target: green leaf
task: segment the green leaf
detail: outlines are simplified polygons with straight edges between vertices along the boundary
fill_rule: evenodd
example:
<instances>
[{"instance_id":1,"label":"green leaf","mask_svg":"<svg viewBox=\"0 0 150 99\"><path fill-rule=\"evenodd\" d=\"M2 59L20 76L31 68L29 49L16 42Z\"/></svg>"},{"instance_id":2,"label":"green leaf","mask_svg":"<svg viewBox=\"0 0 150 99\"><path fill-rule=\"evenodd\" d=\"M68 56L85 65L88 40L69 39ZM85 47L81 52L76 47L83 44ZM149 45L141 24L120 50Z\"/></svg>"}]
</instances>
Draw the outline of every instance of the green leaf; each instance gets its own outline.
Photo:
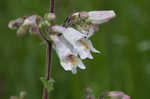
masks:
<instances>
[{"instance_id":1,"label":"green leaf","mask_svg":"<svg viewBox=\"0 0 150 99\"><path fill-rule=\"evenodd\" d=\"M50 92L54 89L53 85L54 87L54 81L55 83L54 79L51 78L50 80L46 80L44 79L46 78L42 77L40 78L44 86L44 88L47 88L49 93Z\"/></svg>"}]
</instances>

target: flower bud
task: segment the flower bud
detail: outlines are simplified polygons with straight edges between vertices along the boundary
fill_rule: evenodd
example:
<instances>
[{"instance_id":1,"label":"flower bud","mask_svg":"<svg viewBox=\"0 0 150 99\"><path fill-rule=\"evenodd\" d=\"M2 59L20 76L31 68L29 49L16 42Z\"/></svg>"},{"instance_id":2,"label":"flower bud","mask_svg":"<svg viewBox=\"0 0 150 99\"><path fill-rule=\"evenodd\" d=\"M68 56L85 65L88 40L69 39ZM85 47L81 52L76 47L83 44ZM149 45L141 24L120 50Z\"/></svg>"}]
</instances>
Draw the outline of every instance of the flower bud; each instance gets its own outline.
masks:
<instances>
[{"instance_id":1,"label":"flower bud","mask_svg":"<svg viewBox=\"0 0 150 99\"><path fill-rule=\"evenodd\" d=\"M79 16L79 12L75 12L77 13L73 13L71 17L73 19L80 17Z\"/></svg>"},{"instance_id":2,"label":"flower bud","mask_svg":"<svg viewBox=\"0 0 150 99\"><path fill-rule=\"evenodd\" d=\"M25 26L39 26L39 24L43 23L43 18L41 16L35 15L33 15L25 19L24 23L22 24Z\"/></svg>"},{"instance_id":3,"label":"flower bud","mask_svg":"<svg viewBox=\"0 0 150 99\"><path fill-rule=\"evenodd\" d=\"M18 97L16 96L10 96L10 99L18 99Z\"/></svg>"},{"instance_id":4,"label":"flower bud","mask_svg":"<svg viewBox=\"0 0 150 99\"><path fill-rule=\"evenodd\" d=\"M84 19L84 18L88 18L88 13L83 11L84 12L80 12L80 16Z\"/></svg>"},{"instance_id":5,"label":"flower bud","mask_svg":"<svg viewBox=\"0 0 150 99\"><path fill-rule=\"evenodd\" d=\"M85 91L85 93L91 93L92 89L91 91L91 88L86 88Z\"/></svg>"},{"instance_id":6,"label":"flower bud","mask_svg":"<svg viewBox=\"0 0 150 99\"><path fill-rule=\"evenodd\" d=\"M29 32L32 34L37 34L39 31L39 27L35 26L31 26L33 27L30 27Z\"/></svg>"},{"instance_id":7,"label":"flower bud","mask_svg":"<svg viewBox=\"0 0 150 99\"><path fill-rule=\"evenodd\" d=\"M80 16L79 18L80 14L79 12L75 12L77 13L73 13L71 17L71 20L75 23L80 23L78 21L80 20Z\"/></svg>"},{"instance_id":8,"label":"flower bud","mask_svg":"<svg viewBox=\"0 0 150 99\"><path fill-rule=\"evenodd\" d=\"M20 94L19 99L24 99L24 97L25 97L27 93L25 91L21 91Z\"/></svg>"},{"instance_id":9,"label":"flower bud","mask_svg":"<svg viewBox=\"0 0 150 99\"><path fill-rule=\"evenodd\" d=\"M93 93L92 92L91 88L86 88L85 91L85 95L84 99L95 99L95 97Z\"/></svg>"},{"instance_id":10,"label":"flower bud","mask_svg":"<svg viewBox=\"0 0 150 99\"><path fill-rule=\"evenodd\" d=\"M15 29L19 28L22 23L24 22L24 18L20 17L21 18L18 18L15 20L10 21L8 25L9 28L11 29Z\"/></svg>"},{"instance_id":11,"label":"flower bud","mask_svg":"<svg viewBox=\"0 0 150 99\"><path fill-rule=\"evenodd\" d=\"M25 26L21 25L17 31L17 34L21 36L23 36L26 32L28 28L28 26Z\"/></svg>"},{"instance_id":12,"label":"flower bud","mask_svg":"<svg viewBox=\"0 0 150 99\"><path fill-rule=\"evenodd\" d=\"M30 29L28 30L32 33L37 33L38 31L38 29L43 22L43 18L41 16L35 15L33 15L28 17L24 20L23 24L19 27L19 28L17 32L18 35L24 35L27 30Z\"/></svg>"},{"instance_id":13,"label":"flower bud","mask_svg":"<svg viewBox=\"0 0 150 99\"><path fill-rule=\"evenodd\" d=\"M44 18L49 21L54 20L56 17L57 16L53 13L49 13L45 14Z\"/></svg>"},{"instance_id":14,"label":"flower bud","mask_svg":"<svg viewBox=\"0 0 150 99\"><path fill-rule=\"evenodd\" d=\"M130 99L130 96L126 95L125 96L124 94L123 99Z\"/></svg>"},{"instance_id":15,"label":"flower bud","mask_svg":"<svg viewBox=\"0 0 150 99\"><path fill-rule=\"evenodd\" d=\"M88 12L89 17L89 21L90 19L92 23L95 24L100 24L104 23L108 21L116 16L115 12L112 10L108 11L92 11Z\"/></svg>"},{"instance_id":16,"label":"flower bud","mask_svg":"<svg viewBox=\"0 0 150 99\"><path fill-rule=\"evenodd\" d=\"M91 24L90 27L94 29L94 31L98 31L99 30L99 26L95 24Z\"/></svg>"},{"instance_id":17,"label":"flower bud","mask_svg":"<svg viewBox=\"0 0 150 99\"><path fill-rule=\"evenodd\" d=\"M130 96L127 95L122 92L117 91L113 91L111 92L105 92L101 95L99 99L130 99Z\"/></svg>"}]
</instances>

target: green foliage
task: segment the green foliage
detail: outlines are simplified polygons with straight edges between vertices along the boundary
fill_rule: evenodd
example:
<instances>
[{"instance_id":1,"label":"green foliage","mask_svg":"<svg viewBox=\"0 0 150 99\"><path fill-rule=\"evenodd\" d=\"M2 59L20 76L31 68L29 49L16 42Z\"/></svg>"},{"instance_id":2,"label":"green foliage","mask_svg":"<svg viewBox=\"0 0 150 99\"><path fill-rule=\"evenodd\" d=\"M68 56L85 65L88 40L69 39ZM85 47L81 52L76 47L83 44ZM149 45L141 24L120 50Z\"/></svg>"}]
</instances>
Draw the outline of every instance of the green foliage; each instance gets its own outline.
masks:
<instances>
[{"instance_id":1,"label":"green foliage","mask_svg":"<svg viewBox=\"0 0 150 99\"><path fill-rule=\"evenodd\" d=\"M53 90L54 90L54 86L53 88L54 85L54 81L55 82L52 78L50 80L46 80L44 79L46 78L42 77L40 78L44 86L44 88L47 88L49 93Z\"/></svg>"}]
</instances>

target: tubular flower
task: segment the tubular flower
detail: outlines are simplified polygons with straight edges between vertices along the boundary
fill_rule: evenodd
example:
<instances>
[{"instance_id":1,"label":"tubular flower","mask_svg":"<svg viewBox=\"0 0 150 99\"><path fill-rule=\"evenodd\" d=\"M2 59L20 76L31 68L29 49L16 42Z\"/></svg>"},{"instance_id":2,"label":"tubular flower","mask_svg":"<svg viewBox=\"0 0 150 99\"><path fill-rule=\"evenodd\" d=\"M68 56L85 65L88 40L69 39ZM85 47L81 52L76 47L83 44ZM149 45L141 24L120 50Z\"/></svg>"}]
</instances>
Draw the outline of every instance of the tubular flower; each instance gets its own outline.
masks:
<instances>
[{"instance_id":1,"label":"tubular flower","mask_svg":"<svg viewBox=\"0 0 150 99\"><path fill-rule=\"evenodd\" d=\"M113 92L109 92L109 96L112 97L109 99L130 99L130 97L122 92L116 91L111 91Z\"/></svg>"},{"instance_id":2,"label":"tubular flower","mask_svg":"<svg viewBox=\"0 0 150 99\"><path fill-rule=\"evenodd\" d=\"M99 28L97 25L108 21L114 17L115 17L115 12L111 10L109 11L92 11L86 12L84 11L73 13L66 17L64 22L62 25L64 26L59 25L55 25L53 21L56 17L57 16L53 13L46 13L44 17L42 17L38 15L34 15L30 16L26 15L15 20L10 21L9 25L7 26L11 29L17 29L17 34L22 35L24 35L28 29L30 33L35 34L39 34L42 40L43 40L49 43L51 41L54 48L55 49L58 56L59 57L61 66L67 71L72 71L72 73L76 73L77 71L77 66L81 69L85 69L86 68L82 62L82 59L87 59L85 58L93 59L91 52L97 53L101 53L93 47L92 43L89 39ZM44 31L48 34L47 35L43 34L43 30ZM123 99L127 99L129 98L125 98Z\"/></svg>"},{"instance_id":3,"label":"tubular flower","mask_svg":"<svg viewBox=\"0 0 150 99\"><path fill-rule=\"evenodd\" d=\"M73 47L77 53L78 55L79 53L80 58L83 59L90 58L88 59L93 59L92 55L91 55L90 51L97 53L98 53L100 52L96 50L93 46L90 40L89 40L83 37L85 37L85 35L84 35L78 31L72 28L67 28L63 33L64 38L69 42L70 42L70 45L71 43Z\"/></svg>"},{"instance_id":4,"label":"tubular flower","mask_svg":"<svg viewBox=\"0 0 150 99\"><path fill-rule=\"evenodd\" d=\"M130 96L126 95L125 96L124 94L122 99L130 99Z\"/></svg>"},{"instance_id":5,"label":"tubular flower","mask_svg":"<svg viewBox=\"0 0 150 99\"><path fill-rule=\"evenodd\" d=\"M130 96L127 95L122 92L118 91L113 91L109 92L104 92L102 95L102 97L101 95L99 99L130 99Z\"/></svg>"},{"instance_id":6,"label":"tubular flower","mask_svg":"<svg viewBox=\"0 0 150 99\"><path fill-rule=\"evenodd\" d=\"M61 66L67 71L73 71L71 72L75 74L77 72L76 68L79 67L81 69L85 69L85 67L81 60L80 61L80 57L79 59L76 54L71 50L70 45L69 47L67 43L66 45L66 41L65 43L63 38L64 37L59 37L55 35L51 35L50 37L54 43L54 46L56 47L54 47L58 56L60 60ZM63 40L61 40L62 38Z\"/></svg>"},{"instance_id":7,"label":"tubular flower","mask_svg":"<svg viewBox=\"0 0 150 99\"><path fill-rule=\"evenodd\" d=\"M92 11L88 12L89 20L94 24L101 24L107 22L111 19L115 17L116 16L115 12L111 10L112 11Z\"/></svg>"},{"instance_id":8,"label":"tubular flower","mask_svg":"<svg viewBox=\"0 0 150 99\"><path fill-rule=\"evenodd\" d=\"M107 11L96 11L82 12L77 12L73 14L72 15L72 19L77 25L77 23L81 23L86 22L88 24L92 23L93 24L101 24L107 22L111 19L115 17L116 15L114 11L113 10L109 10Z\"/></svg>"},{"instance_id":9,"label":"tubular flower","mask_svg":"<svg viewBox=\"0 0 150 99\"><path fill-rule=\"evenodd\" d=\"M91 37L94 33L94 32L98 30L98 28L97 24L101 24L106 22L113 18L114 16L115 18L115 12L111 10L109 11L97 11L81 12L77 12L71 15L73 16L71 16L73 27L74 25L76 29L82 33L86 35L87 38Z\"/></svg>"}]
</instances>

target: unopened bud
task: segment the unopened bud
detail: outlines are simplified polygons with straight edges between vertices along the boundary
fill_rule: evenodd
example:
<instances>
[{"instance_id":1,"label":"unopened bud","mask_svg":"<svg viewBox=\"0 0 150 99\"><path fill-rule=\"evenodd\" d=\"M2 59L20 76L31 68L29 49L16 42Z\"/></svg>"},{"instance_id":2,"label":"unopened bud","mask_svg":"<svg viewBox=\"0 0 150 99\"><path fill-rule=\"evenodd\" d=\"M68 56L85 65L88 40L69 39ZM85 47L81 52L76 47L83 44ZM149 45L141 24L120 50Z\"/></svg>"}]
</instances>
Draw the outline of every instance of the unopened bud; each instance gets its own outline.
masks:
<instances>
[{"instance_id":1,"label":"unopened bud","mask_svg":"<svg viewBox=\"0 0 150 99\"><path fill-rule=\"evenodd\" d=\"M19 28L22 23L24 22L24 18L20 17L22 18L18 18L15 20L13 20L9 22L8 27L11 29L15 29Z\"/></svg>"},{"instance_id":2,"label":"unopened bud","mask_svg":"<svg viewBox=\"0 0 150 99\"><path fill-rule=\"evenodd\" d=\"M86 88L85 91L85 95L84 99L95 99L95 97L93 93L92 92L91 88Z\"/></svg>"},{"instance_id":3,"label":"unopened bud","mask_svg":"<svg viewBox=\"0 0 150 99\"><path fill-rule=\"evenodd\" d=\"M126 95L125 96L124 94L123 99L130 99L130 96Z\"/></svg>"},{"instance_id":4,"label":"unopened bud","mask_svg":"<svg viewBox=\"0 0 150 99\"><path fill-rule=\"evenodd\" d=\"M90 26L95 30L93 31L98 31L99 30L99 26L95 24L91 24Z\"/></svg>"},{"instance_id":5,"label":"unopened bud","mask_svg":"<svg viewBox=\"0 0 150 99\"><path fill-rule=\"evenodd\" d=\"M26 97L26 93L27 92L24 91L20 92L20 94L19 98L21 99L24 99L25 95Z\"/></svg>"},{"instance_id":6,"label":"unopened bud","mask_svg":"<svg viewBox=\"0 0 150 99\"><path fill-rule=\"evenodd\" d=\"M31 26L33 27L30 27L29 32L33 34L37 34L39 31L39 27L35 26Z\"/></svg>"},{"instance_id":7,"label":"unopened bud","mask_svg":"<svg viewBox=\"0 0 150 99\"><path fill-rule=\"evenodd\" d=\"M84 18L88 18L88 13L83 11L84 12L80 12L81 17Z\"/></svg>"},{"instance_id":8,"label":"unopened bud","mask_svg":"<svg viewBox=\"0 0 150 99\"><path fill-rule=\"evenodd\" d=\"M71 17L72 20L75 20L79 18L79 12L75 12L77 13L73 13Z\"/></svg>"},{"instance_id":9,"label":"unopened bud","mask_svg":"<svg viewBox=\"0 0 150 99\"><path fill-rule=\"evenodd\" d=\"M91 88L86 88L85 91L85 93L90 93L91 92Z\"/></svg>"},{"instance_id":10,"label":"unopened bud","mask_svg":"<svg viewBox=\"0 0 150 99\"><path fill-rule=\"evenodd\" d=\"M101 24L106 22L115 17L116 15L114 11L110 10L111 11L92 11L88 12L89 18L93 24Z\"/></svg>"},{"instance_id":11,"label":"unopened bud","mask_svg":"<svg viewBox=\"0 0 150 99\"><path fill-rule=\"evenodd\" d=\"M36 25L37 27L42 21L43 23L43 18L41 16L37 15L33 15L25 19L24 23L23 24L23 25L32 26Z\"/></svg>"},{"instance_id":12,"label":"unopened bud","mask_svg":"<svg viewBox=\"0 0 150 99\"><path fill-rule=\"evenodd\" d=\"M130 96L127 95L122 92L117 91L114 91L110 92L104 92L102 95L102 97L101 95L99 99L130 99Z\"/></svg>"},{"instance_id":13,"label":"unopened bud","mask_svg":"<svg viewBox=\"0 0 150 99\"><path fill-rule=\"evenodd\" d=\"M26 14L22 17L25 19L29 17L30 16Z\"/></svg>"},{"instance_id":14,"label":"unopened bud","mask_svg":"<svg viewBox=\"0 0 150 99\"><path fill-rule=\"evenodd\" d=\"M85 99L95 99L95 97L92 93L92 95L89 95L85 96Z\"/></svg>"},{"instance_id":15,"label":"unopened bud","mask_svg":"<svg viewBox=\"0 0 150 99\"><path fill-rule=\"evenodd\" d=\"M10 96L10 99L18 99L17 96Z\"/></svg>"},{"instance_id":16,"label":"unopened bud","mask_svg":"<svg viewBox=\"0 0 150 99\"><path fill-rule=\"evenodd\" d=\"M49 21L54 20L56 17L57 16L53 13L49 13L45 14L44 18Z\"/></svg>"},{"instance_id":17,"label":"unopened bud","mask_svg":"<svg viewBox=\"0 0 150 99\"><path fill-rule=\"evenodd\" d=\"M56 17L57 16L53 13L49 13L48 16L49 19L54 20Z\"/></svg>"},{"instance_id":18,"label":"unopened bud","mask_svg":"<svg viewBox=\"0 0 150 99\"><path fill-rule=\"evenodd\" d=\"M24 25L20 26L18 30L17 29L17 34L21 36L23 36L26 32L28 28L28 26L22 26Z\"/></svg>"}]
</instances>

